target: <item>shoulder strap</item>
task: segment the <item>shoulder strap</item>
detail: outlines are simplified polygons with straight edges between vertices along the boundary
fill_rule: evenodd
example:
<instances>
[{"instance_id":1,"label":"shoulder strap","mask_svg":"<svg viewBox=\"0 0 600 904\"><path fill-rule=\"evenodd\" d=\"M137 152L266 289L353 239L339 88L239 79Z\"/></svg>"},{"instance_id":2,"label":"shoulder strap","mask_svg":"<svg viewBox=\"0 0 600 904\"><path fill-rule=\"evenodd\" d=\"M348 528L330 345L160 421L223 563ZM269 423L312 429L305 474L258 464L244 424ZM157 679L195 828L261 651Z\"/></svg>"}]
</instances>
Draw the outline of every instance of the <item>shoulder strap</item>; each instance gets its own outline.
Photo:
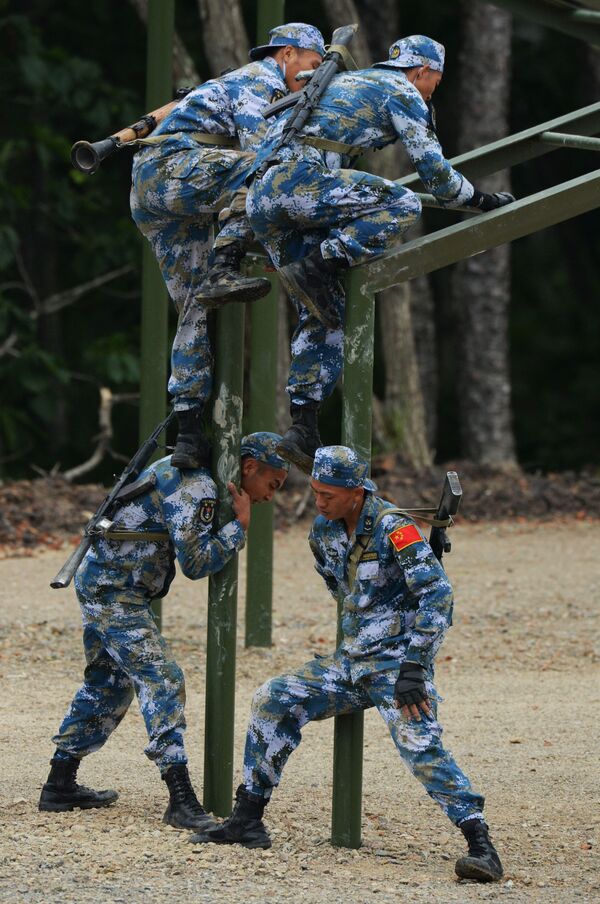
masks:
<instances>
[{"instance_id":1,"label":"shoulder strap","mask_svg":"<svg viewBox=\"0 0 600 904\"><path fill-rule=\"evenodd\" d=\"M373 525L373 531L364 544L358 539L349 557L348 572L348 583L351 588L354 584L358 567L363 557L369 550L372 544L374 532L375 528L384 516L388 514L406 514L403 510L392 507L384 507L376 515Z\"/></svg>"}]
</instances>

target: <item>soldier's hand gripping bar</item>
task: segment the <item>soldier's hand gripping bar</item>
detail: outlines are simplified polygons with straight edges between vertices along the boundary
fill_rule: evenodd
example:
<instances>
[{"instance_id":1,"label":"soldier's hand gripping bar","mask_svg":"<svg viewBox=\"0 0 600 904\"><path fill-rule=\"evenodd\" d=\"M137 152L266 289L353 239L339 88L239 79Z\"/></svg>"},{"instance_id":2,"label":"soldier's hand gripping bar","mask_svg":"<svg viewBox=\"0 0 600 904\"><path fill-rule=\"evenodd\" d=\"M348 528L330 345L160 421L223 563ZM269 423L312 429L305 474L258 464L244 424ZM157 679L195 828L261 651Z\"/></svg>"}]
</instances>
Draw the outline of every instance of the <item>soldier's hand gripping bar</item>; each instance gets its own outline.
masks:
<instances>
[{"instance_id":1,"label":"soldier's hand gripping bar","mask_svg":"<svg viewBox=\"0 0 600 904\"><path fill-rule=\"evenodd\" d=\"M133 141L147 137L166 117L182 98L186 96L193 88L178 88L175 100L145 115L138 121L104 139L91 143L84 140L78 141L71 147L71 160L73 167L88 175L95 173L104 159Z\"/></svg>"},{"instance_id":2,"label":"soldier's hand gripping bar","mask_svg":"<svg viewBox=\"0 0 600 904\"><path fill-rule=\"evenodd\" d=\"M50 587L54 589L61 589L68 586L93 541L94 536L98 536L102 533L99 523L105 518L113 520L122 503L117 497L125 485L136 480L149 461L158 446L158 440L162 432L167 429L169 425L175 417L175 412L171 411L165 420L161 422L146 441L141 446L126 466L113 488L103 501L84 529L84 534L80 543L51 582Z\"/></svg>"}]
</instances>

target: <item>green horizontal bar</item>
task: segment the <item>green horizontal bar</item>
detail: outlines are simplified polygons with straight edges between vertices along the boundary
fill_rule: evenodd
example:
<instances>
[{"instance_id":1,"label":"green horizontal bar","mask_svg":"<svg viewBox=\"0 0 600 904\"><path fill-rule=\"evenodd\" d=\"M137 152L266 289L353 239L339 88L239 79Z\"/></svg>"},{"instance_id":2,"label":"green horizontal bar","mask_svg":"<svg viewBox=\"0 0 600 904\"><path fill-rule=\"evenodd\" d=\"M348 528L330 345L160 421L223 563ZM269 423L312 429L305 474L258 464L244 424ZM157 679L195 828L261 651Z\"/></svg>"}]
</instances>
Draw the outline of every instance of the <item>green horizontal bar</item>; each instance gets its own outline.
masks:
<instances>
[{"instance_id":1,"label":"green horizontal bar","mask_svg":"<svg viewBox=\"0 0 600 904\"><path fill-rule=\"evenodd\" d=\"M540 141L557 146L586 150L591 150L600 151L600 138L552 132L546 132L540 135Z\"/></svg>"},{"instance_id":2,"label":"green horizontal bar","mask_svg":"<svg viewBox=\"0 0 600 904\"><path fill-rule=\"evenodd\" d=\"M493 247L509 242L576 216L600 206L600 169L515 202L497 210L453 225L400 246L398 250L361 267L359 271L371 290L377 292L449 265Z\"/></svg>"},{"instance_id":3,"label":"green horizontal bar","mask_svg":"<svg viewBox=\"0 0 600 904\"><path fill-rule=\"evenodd\" d=\"M558 149L539 140L543 132L554 131L562 132L575 130L579 135L595 135L600 133L600 102L588 106L457 156L450 160L451 165L470 180L494 173ZM416 173L399 180L399 184L415 189L423 184Z\"/></svg>"},{"instance_id":4,"label":"green horizontal bar","mask_svg":"<svg viewBox=\"0 0 600 904\"><path fill-rule=\"evenodd\" d=\"M571 17L574 21L593 24L594 25L600 25L600 11L585 10L581 9L579 10L575 10L571 13Z\"/></svg>"},{"instance_id":5,"label":"green horizontal bar","mask_svg":"<svg viewBox=\"0 0 600 904\"><path fill-rule=\"evenodd\" d=\"M495 5L506 9L515 14L515 16L525 18L538 24L558 30L589 43L600 45L600 28L588 21L583 21L575 15L580 11L575 9L569 4L559 4L545 0L487 0Z\"/></svg>"}]
</instances>

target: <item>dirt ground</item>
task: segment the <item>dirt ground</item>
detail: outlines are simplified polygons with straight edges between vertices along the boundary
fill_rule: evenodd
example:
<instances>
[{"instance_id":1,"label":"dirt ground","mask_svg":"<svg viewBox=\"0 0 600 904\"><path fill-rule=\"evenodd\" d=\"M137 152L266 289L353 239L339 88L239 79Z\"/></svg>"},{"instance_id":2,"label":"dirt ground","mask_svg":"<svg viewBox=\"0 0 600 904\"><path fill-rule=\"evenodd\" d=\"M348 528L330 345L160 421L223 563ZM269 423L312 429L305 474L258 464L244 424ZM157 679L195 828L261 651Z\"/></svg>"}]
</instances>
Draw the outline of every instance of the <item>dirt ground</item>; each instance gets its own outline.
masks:
<instances>
[{"instance_id":1,"label":"dirt ground","mask_svg":"<svg viewBox=\"0 0 600 904\"><path fill-rule=\"evenodd\" d=\"M600 588L599 523L572 519L545 523L460 525L453 528L454 551L446 563L457 593L455 623L438 657L438 687L446 701L440 708L446 743L487 800L486 813L507 873L501 883L487 887L455 880L453 864L465 847L461 836L405 770L377 713L366 713L362 849L354 852L329 845L332 743L332 722L309 725L265 816L275 842L270 852L188 845L185 835L161 824L167 794L155 767L144 758L144 728L135 705L106 747L81 766L82 781L95 787L115 787L122 797L107 810L44 815L35 808L52 750L50 740L81 678L82 656L78 610L73 591L51 591L47 584L66 556L63 549L0 561L2 635L0 648L2 773L0 821L0 901L23 902L274 902L376 904L403 902L600 902L599 831L598 705L600 701L598 599ZM335 606L314 571L305 539L306 525L300 524L277 536L273 649L238 650L235 782L239 781L245 728L252 692L263 680L334 646ZM188 678L188 749L193 780L202 788L203 696L205 666L206 582L192 584L179 575L164 605L164 629ZM240 602L240 638L243 634L243 606Z\"/></svg>"}]
</instances>

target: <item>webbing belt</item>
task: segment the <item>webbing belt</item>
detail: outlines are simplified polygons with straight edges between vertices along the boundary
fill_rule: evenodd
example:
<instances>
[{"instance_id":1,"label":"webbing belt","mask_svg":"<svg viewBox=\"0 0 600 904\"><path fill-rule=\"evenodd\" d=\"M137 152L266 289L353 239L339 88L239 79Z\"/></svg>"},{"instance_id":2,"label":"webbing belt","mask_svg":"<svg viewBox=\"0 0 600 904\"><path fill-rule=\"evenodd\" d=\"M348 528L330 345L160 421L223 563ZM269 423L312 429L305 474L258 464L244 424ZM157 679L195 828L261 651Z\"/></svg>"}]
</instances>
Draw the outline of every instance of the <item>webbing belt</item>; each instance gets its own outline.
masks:
<instances>
[{"instance_id":1,"label":"webbing belt","mask_svg":"<svg viewBox=\"0 0 600 904\"><path fill-rule=\"evenodd\" d=\"M363 148L345 143L308 135L309 136L301 136L300 140L304 144L312 146L320 150L330 151L352 157L357 157L364 153L369 148Z\"/></svg>"},{"instance_id":2,"label":"webbing belt","mask_svg":"<svg viewBox=\"0 0 600 904\"><path fill-rule=\"evenodd\" d=\"M170 538L168 531L138 531L122 529L109 529L100 533L94 535L105 539L127 541L127 540L160 541L168 541Z\"/></svg>"},{"instance_id":3,"label":"webbing belt","mask_svg":"<svg viewBox=\"0 0 600 904\"><path fill-rule=\"evenodd\" d=\"M226 135L196 132L186 132L185 135L190 137L197 143L227 148L240 148L238 137L231 137ZM158 145L163 143L169 139L180 133L153 136L143 139L138 139L136 143L141 145L148 146Z\"/></svg>"}]
</instances>

